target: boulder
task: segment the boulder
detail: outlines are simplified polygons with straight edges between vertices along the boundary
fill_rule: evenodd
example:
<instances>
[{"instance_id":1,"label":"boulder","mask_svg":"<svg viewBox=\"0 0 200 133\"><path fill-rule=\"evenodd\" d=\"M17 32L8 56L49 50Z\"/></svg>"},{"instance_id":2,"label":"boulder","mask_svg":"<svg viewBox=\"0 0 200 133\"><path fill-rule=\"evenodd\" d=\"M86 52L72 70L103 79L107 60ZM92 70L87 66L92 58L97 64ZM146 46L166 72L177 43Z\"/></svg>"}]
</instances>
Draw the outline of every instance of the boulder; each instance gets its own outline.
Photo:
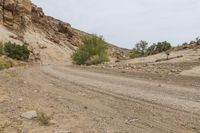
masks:
<instances>
[{"instance_id":1,"label":"boulder","mask_svg":"<svg viewBox=\"0 0 200 133\"><path fill-rule=\"evenodd\" d=\"M27 111L29 112L25 112L20 115L22 116L20 117L25 118L30 120L37 117L37 112L35 111Z\"/></svg>"}]
</instances>

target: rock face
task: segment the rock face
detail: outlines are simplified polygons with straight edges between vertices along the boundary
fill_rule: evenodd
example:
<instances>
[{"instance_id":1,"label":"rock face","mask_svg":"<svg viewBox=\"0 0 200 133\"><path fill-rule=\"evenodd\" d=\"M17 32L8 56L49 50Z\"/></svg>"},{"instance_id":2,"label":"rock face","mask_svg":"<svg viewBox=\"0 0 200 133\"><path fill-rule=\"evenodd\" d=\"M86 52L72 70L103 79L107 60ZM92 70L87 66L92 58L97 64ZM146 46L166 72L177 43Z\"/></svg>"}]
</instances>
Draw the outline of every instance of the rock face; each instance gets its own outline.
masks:
<instances>
[{"instance_id":1,"label":"rock face","mask_svg":"<svg viewBox=\"0 0 200 133\"><path fill-rule=\"evenodd\" d=\"M8 28L18 31L17 30L23 31L21 30L26 30L27 26L29 26L31 23L31 18L32 4L30 0L0 0L0 9L1 23Z\"/></svg>"},{"instance_id":2,"label":"rock face","mask_svg":"<svg viewBox=\"0 0 200 133\"><path fill-rule=\"evenodd\" d=\"M45 16L45 15L42 9L33 4L32 4L30 0L0 0L0 16L1 20L0 23L2 24L6 27L15 32L19 35L23 36L24 33L28 30L35 30L43 32L47 35L47 38L54 42L59 44L66 39L70 42L76 46L78 46L79 42L78 40L80 40L79 36L76 36L76 31L71 28L70 24L65 23L61 21L55 19L51 17Z\"/></svg>"},{"instance_id":3,"label":"rock face","mask_svg":"<svg viewBox=\"0 0 200 133\"><path fill-rule=\"evenodd\" d=\"M74 50L78 48L80 44L81 39L85 36L89 36L90 34L80 31L71 27L71 25L51 17L45 15L42 9L33 4L32 4L31 0L0 0L0 24L7 28L8 30L16 35L14 38L22 42L26 42L30 44L30 49L33 49L32 55L35 56L31 59L41 60L39 59L45 59L48 57L56 58L54 59L59 61L59 58L67 58L69 59ZM109 45L109 52L111 57L120 58L120 59L124 58L124 51L121 49L112 45ZM57 54L56 57L52 54ZM58 55L59 50L61 54ZM40 55L41 52L44 55Z\"/></svg>"}]
</instances>

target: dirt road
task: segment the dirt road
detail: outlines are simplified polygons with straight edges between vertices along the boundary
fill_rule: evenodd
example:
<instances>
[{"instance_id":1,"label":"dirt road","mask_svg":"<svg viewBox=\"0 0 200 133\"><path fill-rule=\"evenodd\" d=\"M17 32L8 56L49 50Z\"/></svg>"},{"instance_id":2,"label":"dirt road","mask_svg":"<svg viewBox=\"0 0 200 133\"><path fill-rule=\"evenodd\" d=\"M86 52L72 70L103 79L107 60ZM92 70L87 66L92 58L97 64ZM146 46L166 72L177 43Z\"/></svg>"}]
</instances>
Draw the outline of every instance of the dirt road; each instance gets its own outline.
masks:
<instances>
[{"instance_id":1,"label":"dirt road","mask_svg":"<svg viewBox=\"0 0 200 133\"><path fill-rule=\"evenodd\" d=\"M196 82L195 86L184 86L184 83L178 82L175 85L174 81L169 82L165 82L165 80L155 80L148 75L146 78L127 77L126 74L122 75L115 73L107 73L103 70L98 72L82 68L74 68L71 66L59 66L48 65L44 66L35 66L24 68L19 68L0 72L0 132L11 133L19 132L26 129L31 133L55 133L59 131L65 131L77 133L166 133L200 133L200 87L200 83ZM35 110L39 112L43 112L49 115L53 114L54 125L46 126L42 126L37 119L33 120L27 120L20 118L20 114L30 110ZM198 81L194 76L189 79L193 78ZM180 77L175 78L178 81Z\"/></svg>"}]
</instances>

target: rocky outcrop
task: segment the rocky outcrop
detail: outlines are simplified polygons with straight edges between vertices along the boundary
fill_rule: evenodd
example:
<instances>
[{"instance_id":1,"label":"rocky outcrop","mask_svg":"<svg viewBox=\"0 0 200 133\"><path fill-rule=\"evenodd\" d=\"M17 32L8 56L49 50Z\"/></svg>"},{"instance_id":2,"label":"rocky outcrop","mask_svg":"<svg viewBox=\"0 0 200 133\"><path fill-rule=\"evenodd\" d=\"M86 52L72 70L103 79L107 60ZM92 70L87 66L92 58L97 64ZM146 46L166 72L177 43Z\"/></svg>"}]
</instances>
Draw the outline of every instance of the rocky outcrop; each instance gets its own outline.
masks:
<instances>
[{"instance_id":1,"label":"rocky outcrop","mask_svg":"<svg viewBox=\"0 0 200 133\"><path fill-rule=\"evenodd\" d=\"M31 18L32 4L30 0L0 0L0 13L1 19L0 23L1 23L8 28L12 30L19 31L25 31L27 27L31 25Z\"/></svg>"},{"instance_id":2,"label":"rocky outcrop","mask_svg":"<svg viewBox=\"0 0 200 133\"><path fill-rule=\"evenodd\" d=\"M0 23L11 30L12 30L18 33L17 34L21 35L28 30L35 30L43 32L48 36L46 37L54 42L59 44L67 39L70 43L76 45L74 46L78 46L80 38L76 36L76 32L71 28L70 24L65 23L61 21L55 19L51 17L45 16L45 15L42 9L33 4L32 4L30 0L0 0L0 15L1 21Z\"/></svg>"},{"instance_id":3,"label":"rocky outcrop","mask_svg":"<svg viewBox=\"0 0 200 133\"><path fill-rule=\"evenodd\" d=\"M33 4L32 4L30 0L0 0L0 24L2 24L6 27L15 32L19 35L22 36L28 30L33 30L45 33L47 38L56 43L59 44L68 42L75 46L79 46L79 42L80 38L76 32L70 25L70 24L66 23L45 15L42 9Z\"/></svg>"}]
</instances>

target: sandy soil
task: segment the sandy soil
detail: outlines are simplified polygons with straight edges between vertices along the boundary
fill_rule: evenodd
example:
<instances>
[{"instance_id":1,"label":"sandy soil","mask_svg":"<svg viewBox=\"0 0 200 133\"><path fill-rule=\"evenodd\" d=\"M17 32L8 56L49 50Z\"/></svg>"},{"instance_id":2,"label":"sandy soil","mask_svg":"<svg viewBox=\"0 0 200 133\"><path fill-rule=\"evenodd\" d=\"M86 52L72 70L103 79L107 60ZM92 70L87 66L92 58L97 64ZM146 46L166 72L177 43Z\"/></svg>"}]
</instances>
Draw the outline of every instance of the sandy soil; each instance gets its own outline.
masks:
<instances>
[{"instance_id":1,"label":"sandy soil","mask_svg":"<svg viewBox=\"0 0 200 133\"><path fill-rule=\"evenodd\" d=\"M199 67L195 67L190 70L189 70L184 71L180 74L188 76L200 77L200 67L198 66Z\"/></svg>"},{"instance_id":2,"label":"sandy soil","mask_svg":"<svg viewBox=\"0 0 200 133\"><path fill-rule=\"evenodd\" d=\"M172 80L168 80L169 77L161 77L157 75L140 74L124 73L102 69L96 70L84 68L79 68L72 66L65 66L47 65L45 66L35 66L23 68L16 68L0 72L0 132L4 133L16 133L27 130L31 133L56 133L56 131L65 131L77 133L162 133L200 133L200 83L200 79L196 77L181 76L171 77ZM20 114L30 110L35 110L39 112L43 112L49 115L53 114L54 125L42 126L37 119L31 120L26 120L20 117Z\"/></svg>"}]
</instances>

